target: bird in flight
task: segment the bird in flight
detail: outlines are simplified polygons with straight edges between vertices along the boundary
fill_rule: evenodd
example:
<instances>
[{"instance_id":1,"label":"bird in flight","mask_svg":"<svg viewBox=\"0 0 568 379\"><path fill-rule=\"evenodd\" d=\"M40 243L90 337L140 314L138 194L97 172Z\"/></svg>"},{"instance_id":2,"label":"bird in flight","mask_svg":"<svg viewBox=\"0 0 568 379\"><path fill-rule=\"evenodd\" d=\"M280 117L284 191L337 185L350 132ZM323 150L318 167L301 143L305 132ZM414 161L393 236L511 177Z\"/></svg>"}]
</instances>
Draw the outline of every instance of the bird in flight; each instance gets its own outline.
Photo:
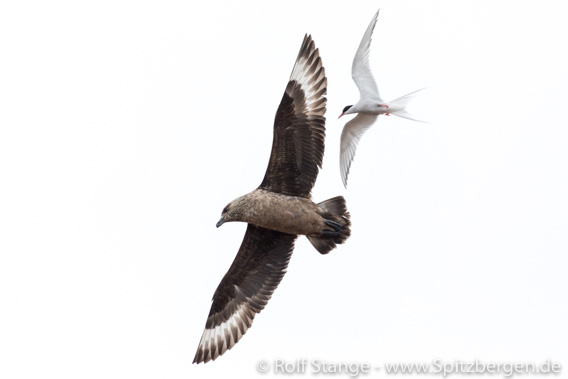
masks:
<instances>
[{"instance_id":1,"label":"bird in flight","mask_svg":"<svg viewBox=\"0 0 568 379\"><path fill-rule=\"evenodd\" d=\"M343 197L339 196L317 204L312 202L310 194L323 160L324 148L327 80L320 56L311 37L306 34L275 118L273 133L273 144L267 169L263 181L257 189L230 202L223 210L217 228L226 222L239 221L249 223L243 241L235 259L214 293L210 311L193 363L199 363L214 360L234 346L250 328L255 315L263 309L284 276L298 235L305 235L320 254L326 254L350 236L350 217Z\"/></svg>"},{"instance_id":2,"label":"bird in flight","mask_svg":"<svg viewBox=\"0 0 568 379\"><path fill-rule=\"evenodd\" d=\"M360 100L354 105L345 106L340 116L357 113L356 117L346 123L341 135L340 156L340 170L343 183L346 188L350 166L354 157L358 142L370 126L374 124L380 114L388 115L393 114L405 118L417 121L405 108L411 99L419 90L408 94L387 103L381 99L376 82L372 74L369 62L369 58L371 39L380 11L377 11L370 23L361 41L354 58L352 66L352 77L360 92Z\"/></svg>"}]
</instances>

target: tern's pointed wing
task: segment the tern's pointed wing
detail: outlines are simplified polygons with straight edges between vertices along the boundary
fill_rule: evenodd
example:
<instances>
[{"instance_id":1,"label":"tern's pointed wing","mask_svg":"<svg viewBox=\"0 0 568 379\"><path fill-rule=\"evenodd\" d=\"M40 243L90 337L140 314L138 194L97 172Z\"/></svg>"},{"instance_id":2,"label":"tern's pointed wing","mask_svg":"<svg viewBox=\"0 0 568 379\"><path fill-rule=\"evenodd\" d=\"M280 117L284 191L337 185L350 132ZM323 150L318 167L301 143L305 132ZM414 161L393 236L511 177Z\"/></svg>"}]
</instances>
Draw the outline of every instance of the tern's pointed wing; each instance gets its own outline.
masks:
<instances>
[{"instance_id":1,"label":"tern's pointed wing","mask_svg":"<svg viewBox=\"0 0 568 379\"><path fill-rule=\"evenodd\" d=\"M194 363L208 362L217 358L235 345L251 326L255 315L263 309L279 284L284 275L293 251L296 236L259 227L249 224L239 251L233 263L219 285L213 296L213 301L206 325L194 359Z\"/></svg>"},{"instance_id":2,"label":"tern's pointed wing","mask_svg":"<svg viewBox=\"0 0 568 379\"><path fill-rule=\"evenodd\" d=\"M354 157L357 145L362 136L375 121L379 115L360 113L358 115L346 124L342 132L341 138L340 155L340 168L342 180L345 187L347 187L347 180L351 163Z\"/></svg>"},{"instance_id":3,"label":"tern's pointed wing","mask_svg":"<svg viewBox=\"0 0 568 379\"><path fill-rule=\"evenodd\" d=\"M294 196L309 197L323 159L325 131L326 90L327 81L318 50L310 36L306 35L299 53L289 81L275 117L272 151L265 176L259 187L270 191Z\"/></svg>"},{"instance_id":4,"label":"tern's pointed wing","mask_svg":"<svg viewBox=\"0 0 568 379\"><path fill-rule=\"evenodd\" d=\"M355 55L352 66L352 77L356 84L360 92L360 99L375 100L382 103L379 94L378 87L372 74L369 62L369 58L371 39L377 20L380 11L377 11L367 29L361 41L358 49Z\"/></svg>"}]
</instances>

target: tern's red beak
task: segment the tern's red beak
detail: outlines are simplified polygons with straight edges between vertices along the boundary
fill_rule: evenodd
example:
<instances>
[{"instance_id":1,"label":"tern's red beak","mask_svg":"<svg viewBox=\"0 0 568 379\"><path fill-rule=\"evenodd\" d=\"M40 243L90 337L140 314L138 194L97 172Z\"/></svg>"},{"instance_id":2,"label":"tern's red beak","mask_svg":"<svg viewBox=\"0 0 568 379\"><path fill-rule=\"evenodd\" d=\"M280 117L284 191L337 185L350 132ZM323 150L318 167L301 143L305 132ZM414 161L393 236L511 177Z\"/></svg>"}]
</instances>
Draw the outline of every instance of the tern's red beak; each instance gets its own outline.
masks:
<instances>
[{"instance_id":1,"label":"tern's red beak","mask_svg":"<svg viewBox=\"0 0 568 379\"><path fill-rule=\"evenodd\" d=\"M340 114L340 116L338 118L338 119L342 117L345 113L344 113Z\"/></svg>"}]
</instances>

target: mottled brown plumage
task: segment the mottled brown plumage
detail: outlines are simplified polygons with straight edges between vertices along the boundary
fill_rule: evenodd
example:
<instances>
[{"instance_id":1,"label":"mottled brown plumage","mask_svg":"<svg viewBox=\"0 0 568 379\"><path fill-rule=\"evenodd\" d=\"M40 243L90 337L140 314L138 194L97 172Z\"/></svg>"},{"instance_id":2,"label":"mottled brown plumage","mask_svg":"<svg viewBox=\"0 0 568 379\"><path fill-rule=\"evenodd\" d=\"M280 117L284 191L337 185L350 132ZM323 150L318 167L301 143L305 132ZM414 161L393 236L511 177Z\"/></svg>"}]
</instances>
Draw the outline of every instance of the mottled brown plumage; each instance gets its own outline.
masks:
<instances>
[{"instance_id":1,"label":"mottled brown plumage","mask_svg":"<svg viewBox=\"0 0 568 379\"><path fill-rule=\"evenodd\" d=\"M236 344L252 324L254 318L265 306L283 277L292 253L297 235L306 235L313 245L320 253L325 254L350 236L349 216L343 197L336 197L317 204L311 201L311 192L323 160L325 132L326 88L327 82L319 53L310 36L305 36L287 87L276 114L272 149L267 169L261 185L255 190L234 200L225 207L217 226L233 221L248 222L248 227L236 258L214 293L212 307L193 363L207 362L215 359Z\"/></svg>"}]
</instances>

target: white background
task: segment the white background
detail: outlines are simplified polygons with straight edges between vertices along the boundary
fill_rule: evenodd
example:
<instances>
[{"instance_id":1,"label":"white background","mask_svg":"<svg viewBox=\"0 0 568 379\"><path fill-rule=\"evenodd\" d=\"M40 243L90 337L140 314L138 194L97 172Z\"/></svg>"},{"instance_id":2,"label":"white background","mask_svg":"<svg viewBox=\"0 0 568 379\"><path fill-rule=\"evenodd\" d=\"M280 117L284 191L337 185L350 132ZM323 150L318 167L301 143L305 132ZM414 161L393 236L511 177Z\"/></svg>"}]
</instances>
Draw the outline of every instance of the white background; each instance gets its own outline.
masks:
<instances>
[{"instance_id":1,"label":"white background","mask_svg":"<svg viewBox=\"0 0 568 379\"><path fill-rule=\"evenodd\" d=\"M255 367L260 359L322 359L333 362L429 362L433 359L538 362L548 359L568 365L567 243L568 217L568 124L566 114L568 9L564 2L494 1L287 1L277 2L100 1L96 2L2 2L0 13L0 378L260 378ZM326 154L312 197L317 201L344 194L352 217L352 238L325 257L317 253L303 236L299 239L287 273L266 309L257 318L246 336L228 353L207 365L191 365L209 311L212 294L237 253L246 225L230 224L214 228L223 207L234 198L256 188L262 180L271 148L273 119L305 33L311 33L320 51L328 78L328 98ZM339 137L346 118L336 120L343 107L359 99L350 75L351 61L365 29L378 7L381 11L372 46L371 63L383 98L387 101L426 86L409 109L429 124L384 116L363 138L352 166L348 191L343 188L339 174Z\"/></svg>"}]
</instances>

